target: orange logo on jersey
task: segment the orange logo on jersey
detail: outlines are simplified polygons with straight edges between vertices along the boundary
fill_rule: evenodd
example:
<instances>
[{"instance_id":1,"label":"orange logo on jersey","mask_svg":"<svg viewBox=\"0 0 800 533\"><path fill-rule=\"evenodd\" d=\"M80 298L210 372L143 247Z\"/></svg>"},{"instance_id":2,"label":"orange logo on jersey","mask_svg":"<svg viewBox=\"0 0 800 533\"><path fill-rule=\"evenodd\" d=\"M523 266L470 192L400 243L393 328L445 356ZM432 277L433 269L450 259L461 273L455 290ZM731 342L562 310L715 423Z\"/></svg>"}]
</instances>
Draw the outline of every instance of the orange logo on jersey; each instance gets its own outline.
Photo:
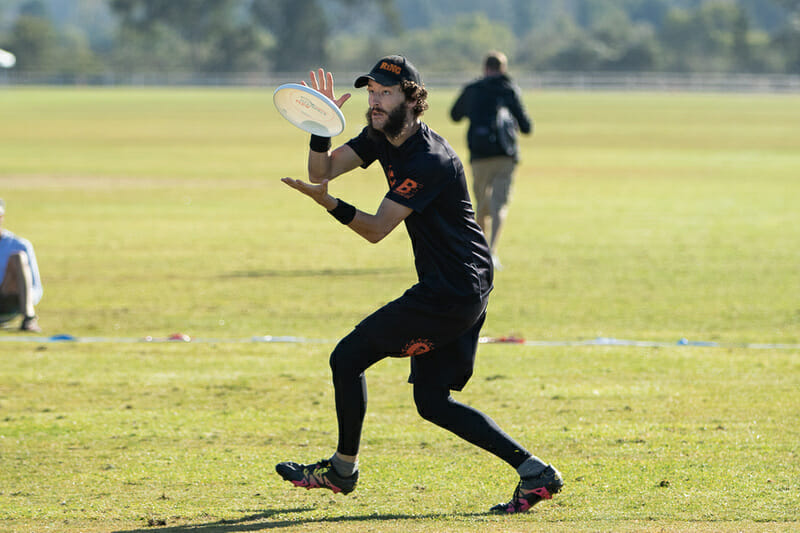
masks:
<instances>
[{"instance_id":1,"label":"orange logo on jersey","mask_svg":"<svg viewBox=\"0 0 800 533\"><path fill-rule=\"evenodd\" d=\"M415 339L406 344L402 351L402 356L407 357L419 355L426 353L432 350L434 346L433 342L427 339Z\"/></svg>"},{"instance_id":2,"label":"orange logo on jersey","mask_svg":"<svg viewBox=\"0 0 800 533\"><path fill-rule=\"evenodd\" d=\"M409 178L404 180L401 184L394 188L394 192L407 199L413 197L422 187L422 185L413 180Z\"/></svg>"}]
</instances>

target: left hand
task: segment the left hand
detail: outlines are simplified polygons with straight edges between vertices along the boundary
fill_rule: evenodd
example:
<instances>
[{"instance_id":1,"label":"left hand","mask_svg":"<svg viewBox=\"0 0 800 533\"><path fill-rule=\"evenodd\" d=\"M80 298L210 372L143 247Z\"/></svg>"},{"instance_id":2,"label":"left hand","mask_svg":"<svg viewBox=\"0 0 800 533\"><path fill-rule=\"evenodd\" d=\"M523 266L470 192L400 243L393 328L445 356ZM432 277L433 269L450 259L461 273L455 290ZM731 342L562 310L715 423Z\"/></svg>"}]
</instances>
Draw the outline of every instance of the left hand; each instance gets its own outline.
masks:
<instances>
[{"instance_id":1,"label":"left hand","mask_svg":"<svg viewBox=\"0 0 800 533\"><path fill-rule=\"evenodd\" d=\"M328 186L329 180L324 180L318 184L313 184L305 182L301 180L286 177L281 179L282 182L308 196L322 206L327 210L332 210L337 206L338 200L328 193Z\"/></svg>"}]
</instances>

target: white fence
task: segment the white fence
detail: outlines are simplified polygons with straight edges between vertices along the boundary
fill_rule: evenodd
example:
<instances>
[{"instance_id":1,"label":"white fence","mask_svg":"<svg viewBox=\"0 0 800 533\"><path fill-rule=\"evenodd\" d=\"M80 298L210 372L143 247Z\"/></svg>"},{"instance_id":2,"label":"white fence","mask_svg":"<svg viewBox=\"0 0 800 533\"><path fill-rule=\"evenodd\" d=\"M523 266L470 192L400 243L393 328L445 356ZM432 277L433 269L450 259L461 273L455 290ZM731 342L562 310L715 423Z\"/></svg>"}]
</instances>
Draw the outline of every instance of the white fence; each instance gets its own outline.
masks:
<instances>
[{"instance_id":1,"label":"white fence","mask_svg":"<svg viewBox=\"0 0 800 533\"><path fill-rule=\"evenodd\" d=\"M750 74L712 74L655 73L561 72L511 72L515 80L523 89L634 91L754 92L777 93L800 93L800 75ZM288 82L296 82L306 79L308 73L304 72L275 74L258 72L227 74L205 74L184 72L127 74L123 73L105 73L91 76L49 75L0 69L0 85L75 85L122 86L214 86L273 87ZM461 74L431 73L423 76L427 87L460 87L476 76ZM336 73L337 79L342 80L354 79L362 73Z\"/></svg>"},{"instance_id":2,"label":"white fence","mask_svg":"<svg viewBox=\"0 0 800 533\"><path fill-rule=\"evenodd\" d=\"M648 73L576 73L570 74L546 72L518 80L520 84L527 88L550 88L584 90L669 91L733 92L800 92L800 76L758 74L708 74Z\"/></svg>"},{"instance_id":3,"label":"white fence","mask_svg":"<svg viewBox=\"0 0 800 533\"><path fill-rule=\"evenodd\" d=\"M795 93L800 92L800 75L747 74L716 74L651 73L597 72L575 73L556 72L516 73L511 74L522 89L584 90L589 91L669 91ZM432 86L459 86L469 81L470 77L436 76L429 76L426 83Z\"/></svg>"}]
</instances>

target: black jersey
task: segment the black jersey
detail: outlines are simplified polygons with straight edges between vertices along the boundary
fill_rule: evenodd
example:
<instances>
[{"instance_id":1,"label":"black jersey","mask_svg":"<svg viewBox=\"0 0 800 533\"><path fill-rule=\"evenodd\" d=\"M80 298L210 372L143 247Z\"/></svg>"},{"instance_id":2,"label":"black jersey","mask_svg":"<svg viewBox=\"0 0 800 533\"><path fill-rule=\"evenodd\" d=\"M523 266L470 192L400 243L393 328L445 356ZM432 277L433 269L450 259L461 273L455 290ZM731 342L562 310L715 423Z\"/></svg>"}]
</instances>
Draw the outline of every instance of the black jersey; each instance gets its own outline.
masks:
<instances>
[{"instance_id":1,"label":"black jersey","mask_svg":"<svg viewBox=\"0 0 800 533\"><path fill-rule=\"evenodd\" d=\"M411 240L419 282L436 296L463 301L474 301L486 297L492 288L493 269L490 251L483 233L475 220L462 163L448 142L422 122L419 130L399 147L395 147L382 136L378 138L369 135L366 128L347 143L363 161L362 167L366 168L377 159L383 168L389 187L386 197L412 209L412 213L404 221Z\"/></svg>"}]
</instances>

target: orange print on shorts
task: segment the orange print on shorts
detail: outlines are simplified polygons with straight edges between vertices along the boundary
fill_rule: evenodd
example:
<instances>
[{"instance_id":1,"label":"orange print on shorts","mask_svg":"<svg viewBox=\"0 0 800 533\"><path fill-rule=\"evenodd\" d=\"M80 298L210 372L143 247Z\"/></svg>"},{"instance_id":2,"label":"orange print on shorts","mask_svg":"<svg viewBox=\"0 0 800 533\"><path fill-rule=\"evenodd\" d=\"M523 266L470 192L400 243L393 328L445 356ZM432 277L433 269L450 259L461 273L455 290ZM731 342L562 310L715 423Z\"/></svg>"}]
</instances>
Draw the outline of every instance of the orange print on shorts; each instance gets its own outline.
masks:
<instances>
[{"instance_id":1,"label":"orange print on shorts","mask_svg":"<svg viewBox=\"0 0 800 533\"><path fill-rule=\"evenodd\" d=\"M424 354L432 350L434 346L433 342L427 339L415 339L406 344L403 349L401 356L408 357Z\"/></svg>"}]
</instances>

